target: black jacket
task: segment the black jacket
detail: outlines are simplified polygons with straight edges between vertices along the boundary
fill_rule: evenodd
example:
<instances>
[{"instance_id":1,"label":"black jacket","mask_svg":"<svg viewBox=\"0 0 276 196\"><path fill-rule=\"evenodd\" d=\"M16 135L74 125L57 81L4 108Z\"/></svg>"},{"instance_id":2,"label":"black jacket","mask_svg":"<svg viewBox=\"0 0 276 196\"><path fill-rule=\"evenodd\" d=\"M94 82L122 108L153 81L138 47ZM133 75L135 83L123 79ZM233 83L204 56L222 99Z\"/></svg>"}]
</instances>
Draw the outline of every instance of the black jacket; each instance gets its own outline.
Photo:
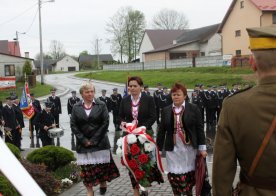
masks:
<instances>
[{"instance_id":1,"label":"black jacket","mask_svg":"<svg viewBox=\"0 0 276 196\"><path fill-rule=\"evenodd\" d=\"M151 130L152 128L152 126L156 120L156 114L154 101L153 97L142 94L140 99L140 103L138 111L138 127L140 126L144 126L148 129L146 130ZM128 97L124 97L121 103L119 113L120 121L126 122L129 123L133 121L134 119L133 120L131 109L132 109L131 102L131 95L126 96Z\"/></svg>"},{"instance_id":2,"label":"black jacket","mask_svg":"<svg viewBox=\"0 0 276 196\"><path fill-rule=\"evenodd\" d=\"M185 102L185 108L184 113L182 117L182 120L185 132L191 141L193 147L196 149L198 148L198 145L205 145L205 139L204 126L201 118L201 114L199 108L195 105L191 103L187 102ZM161 116L161 121L160 128L157 134L157 144L159 148L159 150L163 150L163 146L166 151L173 151L174 147L173 137L174 131L174 118L171 104L163 109Z\"/></svg>"},{"instance_id":3,"label":"black jacket","mask_svg":"<svg viewBox=\"0 0 276 196\"><path fill-rule=\"evenodd\" d=\"M101 101L95 98L95 102L89 115L87 116L83 107L82 102L79 102L75 104L72 110L71 119L70 123L72 132L76 135L77 141L76 151L79 153L93 152L101 150L109 149L110 145L109 140L107 134L109 123L109 116L106 105ZM92 142L92 146L86 147L84 146L88 141Z\"/></svg>"},{"instance_id":4,"label":"black jacket","mask_svg":"<svg viewBox=\"0 0 276 196\"><path fill-rule=\"evenodd\" d=\"M48 101L52 102L53 104L51 111L51 113L55 116L57 116L62 113L61 104L60 98L57 96L55 96L55 100L51 95L49 98L48 96Z\"/></svg>"},{"instance_id":5,"label":"black jacket","mask_svg":"<svg viewBox=\"0 0 276 196\"><path fill-rule=\"evenodd\" d=\"M68 114L71 114L72 113L72 109L75 104L80 101L80 98L76 97L70 97L68 100L67 104L67 108Z\"/></svg>"},{"instance_id":6,"label":"black jacket","mask_svg":"<svg viewBox=\"0 0 276 196\"><path fill-rule=\"evenodd\" d=\"M13 108L15 113L16 118L20 126L20 128L24 128L25 126L24 121L24 117L21 109L19 105L17 105L13 104Z\"/></svg>"}]
</instances>

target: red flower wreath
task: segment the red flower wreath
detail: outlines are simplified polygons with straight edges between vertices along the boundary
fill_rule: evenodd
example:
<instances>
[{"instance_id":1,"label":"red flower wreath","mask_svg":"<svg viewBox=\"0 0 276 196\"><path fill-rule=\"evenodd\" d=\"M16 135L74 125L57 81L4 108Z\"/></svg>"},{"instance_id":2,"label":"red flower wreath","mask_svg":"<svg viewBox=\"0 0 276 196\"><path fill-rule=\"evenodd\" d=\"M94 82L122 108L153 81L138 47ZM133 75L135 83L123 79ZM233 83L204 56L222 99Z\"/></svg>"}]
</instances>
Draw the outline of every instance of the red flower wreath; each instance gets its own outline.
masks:
<instances>
[{"instance_id":1,"label":"red flower wreath","mask_svg":"<svg viewBox=\"0 0 276 196\"><path fill-rule=\"evenodd\" d=\"M140 153L140 149L138 145L137 144L133 144L130 149L131 155L134 156Z\"/></svg>"},{"instance_id":2,"label":"red flower wreath","mask_svg":"<svg viewBox=\"0 0 276 196\"><path fill-rule=\"evenodd\" d=\"M138 156L138 159L141 164L144 164L148 162L149 158L147 154L142 154Z\"/></svg>"},{"instance_id":3,"label":"red flower wreath","mask_svg":"<svg viewBox=\"0 0 276 196\"><path fill-rule=\"evenodd\" d=\"M131 169L134 170L138 168L138 166L137 162L133 159L131 160L130 160L128 164Z\"/></svg>"},{"instance_id":4,"label":"red flower wreath","mask_svg":"<svg viewBox=\"0 0 276 196\"><path fill-rule=\"evenodd\" d=\"M143 178L145 174L145 172L139 169L136 169L134 173L137 180L139 180Z\"/></svg>"}]
</instances>

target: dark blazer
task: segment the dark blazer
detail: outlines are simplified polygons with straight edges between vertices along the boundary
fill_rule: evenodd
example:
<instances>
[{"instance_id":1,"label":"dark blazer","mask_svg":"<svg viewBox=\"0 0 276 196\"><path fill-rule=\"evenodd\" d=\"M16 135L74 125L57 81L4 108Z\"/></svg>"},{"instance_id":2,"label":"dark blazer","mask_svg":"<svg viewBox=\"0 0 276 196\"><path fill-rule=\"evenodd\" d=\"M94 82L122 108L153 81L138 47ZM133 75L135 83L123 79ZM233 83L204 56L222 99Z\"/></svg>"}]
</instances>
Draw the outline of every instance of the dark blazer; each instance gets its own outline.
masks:
<instances>
[{"instance_id":1,"label":"dark blazer","mask_svg":"<svg viewBox=\"0 0 276 196\"><path fill-rule=\"evenodd\" d=\"M18 125L17 118L16 120L16 115L14 110L13 107L8 107L8 105L5 105L3 108L2 112L4 121L5 121L5 127L12 128L10 129L15 130Z\"/></svg>"},{"instance_id":2,"label":"dark blazer","mask_svg":"<svg viewBox=\"0 0 276 196\"><path fill-rule=\"evenodd\" d=\"M198 147L198 145L205 145L205 139L204 126L201 118L201 114L199 108L194 104L190 103L186 101L185 104L185 108L184 113L182 117L183 126L184 126L185 133L189 138L191 141L192 145L196 150ZM160 128L157 134L157 145L161 151L164 146L165 151L173 151L174 147L173 137L174 131L174 118L171 104L163 109L161 116L161 121Z\"/></svg>"},{"instance_id":3,"label":"dark blazer","mask_svg":"<svg viewBox=\"0 0 276 196\"><path fill-rule=\"evenodd\" d=\"M55 116L57 116L62 113L61 104L60 98L57 96L55 96L55 100L51 95L49 98L48 96L48 100L53 103L53 108L52 106L51 113Z\"/></svg>"},{"instance_id":4,"label":"dark blazer","mask_svg":"<svg viewBox=\"0 0 276 196\"><path fill-rule=\"evenodd\" d=\"M67 108L68 114L71 114L72 113L72 109L75 104L80 101L80 98L76 97L70 97L68 100L67 104Z\"/></svg>"},{"instance_id":5,"label":"dark blazer","mask_svg":"<svg viewBox=\"0 0 276 196\"><path fill-rule=\"evenodd\" d=\"M152 130L152 126L156 120L156 114L154 101L153 97L142 94L140 99L140 103L138 111L138 127L140 126L144 126L148 129L146 130ZM124 97L121 103L119 113L119 117L121 122L131 122L134 120L132 116L131 107L132 109L131 102L131 95L126 96L128 97Z\"/></svg>"},{"instance_id":6,"label":"dark blazer","mask_svg":"<svg viewBox=\"0 0 276 196\"><path fill-rule=\"evenodd\" d=\"M17 105L13 104L13 108L15 113L16 119L20 126L20 128L24 128L25 126L24 121L24 117L21 109L19 105Z\"/></svg>"},{"instance_id":7,"label":"dark blazer","mask_svg":"<svg viewBox=\"0 0 276 196\"><path fill-rule=\"evenodd\" d=\"M109 112L111 112L111 99L108 97L106 97L100 96L99 99L106 104L108 111Z\"/></svg>"},{"instance_id":8,"label":"dark blazer","mask_svg":"<svg viewBox=\"0 0 276 196\"><path fill-rule=\"evenodd\" d=\"M95 102L89 115L87 116L83 107L82 102L79 102L74 105L72 110L71 119L70 123L72 132L76 135L77 140L76 147L76 151L79 153L93 152L101 150L110 149L110 145L109 140L107 135L109 123L109 116L107 108L104 102L100 101L99 99L95 99ZM92 142L92 146L85 147L85 145L88 141Z\"/></svg>"}]
</instances>

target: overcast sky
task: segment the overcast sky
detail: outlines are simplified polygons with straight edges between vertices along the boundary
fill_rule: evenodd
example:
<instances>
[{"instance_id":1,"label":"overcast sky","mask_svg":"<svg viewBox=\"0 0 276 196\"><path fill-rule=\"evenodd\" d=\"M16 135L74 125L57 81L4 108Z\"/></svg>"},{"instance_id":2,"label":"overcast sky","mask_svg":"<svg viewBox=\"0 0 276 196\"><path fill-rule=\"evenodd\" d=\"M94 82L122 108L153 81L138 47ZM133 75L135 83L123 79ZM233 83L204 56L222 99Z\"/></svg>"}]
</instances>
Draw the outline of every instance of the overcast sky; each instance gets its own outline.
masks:
<instances>
[{"instance_id":1,"label":"overcast sky","mask_svg":"<svg viewBox=\"0 0 276 196\"><path fill-rule=\"evenodd\" d=\"M196 28L215 24L221 22L232 0L140 0L55 0L55 2L42 3L42 23L43 51L47 54L51 40L56 40L61 42L64 46L66 53L78 56L80 52L86 50L92 54L95 52L94 47L95 38L103 40L99 42L101 53L110 53L110 45L106 43L106 39L110 36L105 32L106 24L119 8L129 6L144 13L147 24L147 29L151 28L151 22L154 15L162 9L166 8L175 10L185 14L189 22L190 28ZM16 36L16 31L27 34L18 34L22 56L26 51L30 52L30 57L34 58L39 52L38 0L0 0L0 40L7 40L12 41Z\"/></svg>"}]
</instances>

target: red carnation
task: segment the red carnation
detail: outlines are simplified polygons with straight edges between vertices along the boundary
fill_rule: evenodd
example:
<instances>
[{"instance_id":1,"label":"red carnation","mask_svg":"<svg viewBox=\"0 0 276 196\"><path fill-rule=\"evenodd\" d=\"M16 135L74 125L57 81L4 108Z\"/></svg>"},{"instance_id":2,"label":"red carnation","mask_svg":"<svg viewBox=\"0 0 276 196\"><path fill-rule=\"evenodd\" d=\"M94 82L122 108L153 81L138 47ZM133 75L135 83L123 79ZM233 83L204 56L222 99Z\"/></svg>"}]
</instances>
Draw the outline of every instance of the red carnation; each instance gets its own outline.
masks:
<instances>
[{"instance_id":1,"label":"red carnation","mask_svg":"<svg viewBox=\"0 0 276 196\"><path fill-rule=\"evenodd\" d=\"M145 172L141 170L137 169L137 171L136 169L134 173L136 178L138 180L139 180L143 178L145 174Z\"/></svg>"},{"instance_id":2,"label":"red carnation","mask_svg":"<svg viewBox=\"0 0 276 196\"><path fill-rule=\"evenodd\" d=\"M128 164L131 169L134 170L138 168L138 166L137 162L133 159L131 160L130 160Z\"/></svg>"},{"instance_id":3,"label":"red carnation","mask_svg":"<svg viewBox=\"0 0 276 196\"><path fill-rule=\"evenodd\" d=\"M144 164L148 162L148 155L146 154L142 154L138 156L138 159L141 164Z\"/></svg>"},{"instance_id":4,"label":"red carnation","mask_svg":"<svg viewBox=\"0 0 276 196\"><path fill-rule=\"evenodd\" d=\"M133 156L134 156L140 153L140 149L137 144L133 144L130 149L130 151L132 155Z\"/></svg>"}]
</instances>

